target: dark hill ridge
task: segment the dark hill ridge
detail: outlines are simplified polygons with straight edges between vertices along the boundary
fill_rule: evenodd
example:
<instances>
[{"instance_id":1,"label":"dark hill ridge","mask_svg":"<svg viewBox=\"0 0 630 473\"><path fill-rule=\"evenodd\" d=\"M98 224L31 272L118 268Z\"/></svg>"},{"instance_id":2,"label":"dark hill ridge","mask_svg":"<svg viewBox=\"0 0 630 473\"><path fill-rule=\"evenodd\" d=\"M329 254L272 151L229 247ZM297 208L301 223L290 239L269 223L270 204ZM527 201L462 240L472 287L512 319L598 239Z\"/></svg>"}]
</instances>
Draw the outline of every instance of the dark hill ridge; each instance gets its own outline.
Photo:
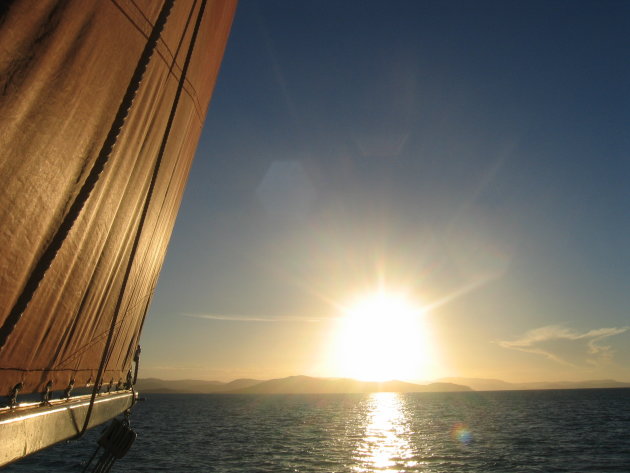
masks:
<instances>
[{"instance_id":1,"label":"dark hill ridge","mask_svg":"<svg viewBox=\"0 0 630 473\"><path fill-rule=\"evenodd\" d=\"M425 385L412 384L400 381L374 382L366 382L345 378L319 378L304 376L293 376L289 377L264 381L249 379L240 379L225 383L217 381L184 380L168 381L155 378L139 379L136 388L143 393L220 393L263 394L305 394L338 393L400 392L439 392L470 391L470 387L449 383L432 383Z\"/></svg>"},{"instance_id":2,"label":"dark hill ridge","mask_svg":"<svg viewBox=\"0 0 630 473\"><path fill-rule=\"evenodd\" d=\"M240 379L229 382L194 380L163 380L156 378L139 379L136 388L143 393L197 393L201 394L218 393L247 393L252 394L275 393L280 394L301 393L305 394L330 393L406 392L436 392L523 390L566 389L605 388L630 388L630 383L613 380L595 380L572 382L547 382L511 383L496 379L470 378L444 378L436 382L423 385L399 381L375 382L366 382L345 378L319 378L304 376L292 376L285 378L268 380Z\"/></svg>"},{"instance_id":3,"label":"dark hill ridge","mask_svg":"<svg viewBox=\"0 0 630 473\"><path fill-rule=\"evenodd\" d=\"M413 384L395 380L383 382L367 382L346 378L319 378L304 376L293 376L285 378L274 379L252 386L233 391L235 393L268 394L292 394L355 393L386 392L436 392L471 391L469 387L448 383L434 383L426 385Z\"/></svg>"},{"instance_id":4,"label":"dark hill ridge","mask_svg":"<svg viewBox=\"0 0 630 473\"><path fill-rule=\"evenodd\" d=\"M261 380L247 379L238 379L228 383L217 381L189 380L163 380L156 378L138 379L136 387L139 391L146 393L219 393L248 387L262 382Z\"/></svg>"},{"instance_id":5,"label":"dark hill ridge","mask_svg":"<svg viewBox=\"0 0 630 473\"><path fill-rule=\"evenodd\" d=\"M238 379L224 384L222 387L225 391L230 391L247 388L257 385L263 382L262 380L259 380L243 378L242 379Z\"/></svg>"},{"instance_id":6,"label":"dark hill ridge","mask_svg":"<svg viewBox=\"0 0 630 473\"><path fill-rule=\"evenodd\" d=\"M453 377L449 378L443 378L438 381L443 382L447 382L466 385L477 391L523 390L571 389L621 388L625 388L630 387L630 383L613 380L597 380L575 381L539 382L517 383L511 383L496 379L470 378L460 378Z\"/></svg>"}]
</instances>

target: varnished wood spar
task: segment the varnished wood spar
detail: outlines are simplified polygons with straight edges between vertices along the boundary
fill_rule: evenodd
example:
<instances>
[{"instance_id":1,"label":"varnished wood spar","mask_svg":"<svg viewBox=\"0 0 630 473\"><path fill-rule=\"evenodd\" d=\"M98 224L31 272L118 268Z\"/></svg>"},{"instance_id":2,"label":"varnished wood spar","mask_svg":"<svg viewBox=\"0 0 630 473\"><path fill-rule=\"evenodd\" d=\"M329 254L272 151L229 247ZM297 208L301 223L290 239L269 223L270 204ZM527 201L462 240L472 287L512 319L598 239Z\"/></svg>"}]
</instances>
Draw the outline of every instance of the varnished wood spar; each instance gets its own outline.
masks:
<instances>
[{"instance_id":1,"label":"varnished wood spar","mask_svg":"<svg viewBox=\"0 0 630 473\"><path fill-rule=\"evenodd\" d=\"M85 421L90 401L90 395L84 395L65 400L52 401L49 405L42 405L38 403L22 404L12 409L8 408L0 409L0 467L61 441L69 439L79 434ZM118 391L118 392L100 395L96 398L90 418L88 428L96 426L122 413L133 405L135 394L130 391Z\"/></svg>"}]
</instances>

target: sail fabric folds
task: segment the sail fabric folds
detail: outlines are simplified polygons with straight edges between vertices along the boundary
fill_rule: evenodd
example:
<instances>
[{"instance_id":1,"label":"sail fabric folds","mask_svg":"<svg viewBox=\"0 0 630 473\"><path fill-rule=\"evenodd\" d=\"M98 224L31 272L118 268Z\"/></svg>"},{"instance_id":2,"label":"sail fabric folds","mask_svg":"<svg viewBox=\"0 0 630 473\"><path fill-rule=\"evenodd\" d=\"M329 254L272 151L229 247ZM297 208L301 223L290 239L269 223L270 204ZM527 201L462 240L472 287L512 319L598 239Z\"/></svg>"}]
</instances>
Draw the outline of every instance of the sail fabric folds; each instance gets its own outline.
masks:
<instances>
[{"instance_id":1,"label":"sail fabric folds","mask_svg":"<svg viewBox=\"0 0 630 473\"><path fill-rule=\"evenodd\" d=\"M93 167L162 7L162 0L15 0L0 8L0 330L9 335L0 350L0 395L7 395L16 384L23 383L22 393L43 392L50 380L54 390L65 389L74 379L74 387L90 385L95 380L119 296L122 300L103 378L104 385L125 379L133 358L143 318L158 277L219 68L236 5L236 0L208 0L179 103L142 230L139 225L165 130L200 7L198 0L176 0L107 164L80 213L21 317L12 327L7 318ZM131 262L131 246L140 230L139 245ZM131 271L125 288L122 281L129 264Z\"/></svg>"}]
</instances>

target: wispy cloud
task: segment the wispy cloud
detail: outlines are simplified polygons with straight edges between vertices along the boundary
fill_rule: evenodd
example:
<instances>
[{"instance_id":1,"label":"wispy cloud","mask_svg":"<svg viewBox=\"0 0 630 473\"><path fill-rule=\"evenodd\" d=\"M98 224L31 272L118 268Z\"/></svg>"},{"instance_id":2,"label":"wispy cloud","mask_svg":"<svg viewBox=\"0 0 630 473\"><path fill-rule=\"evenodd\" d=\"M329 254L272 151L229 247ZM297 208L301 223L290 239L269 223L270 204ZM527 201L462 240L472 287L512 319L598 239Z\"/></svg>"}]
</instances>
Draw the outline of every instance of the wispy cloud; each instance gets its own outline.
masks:
<instances>
[{"instance_id":1,"label":"wispy cloud","mask_svg":"<svg viewBox=\"0 0 630 473\"><path fill-rule=\"evenodd\" d=\"M186 317L221 321L238 322L276 323L288 322L309 323L314 323L329 319L312 317L286 316L246 316L240 315L206 314L197 314L183 313L179 315Z\"/></svg>"},{"instance_id":2,"label":"wispy cloud","mask_svg":"<svg viewBox=\"0 0 630 473\"><path fill-rule=\"evenodd\" d=\"M540 355L559 363L572 366L586 364L596 365L612 360L613 354L612 347L604 343L605 339L628 331L630 327L616 327L594 329L583 333L558 325L550 325L528 331L520 338L516 340L497 342L501 347Z\"/></svg>"}]
</instances>

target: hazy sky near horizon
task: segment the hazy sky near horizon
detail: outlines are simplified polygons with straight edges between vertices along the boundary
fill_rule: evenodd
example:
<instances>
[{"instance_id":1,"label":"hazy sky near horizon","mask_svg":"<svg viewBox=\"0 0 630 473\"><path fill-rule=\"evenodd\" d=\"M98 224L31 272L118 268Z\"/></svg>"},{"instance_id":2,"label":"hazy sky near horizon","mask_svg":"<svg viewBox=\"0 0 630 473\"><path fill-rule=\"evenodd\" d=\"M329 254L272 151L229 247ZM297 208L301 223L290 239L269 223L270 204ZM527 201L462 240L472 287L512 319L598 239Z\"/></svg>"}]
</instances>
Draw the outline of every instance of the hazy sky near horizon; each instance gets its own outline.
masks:
<instances>
[{"instance_id":1,"label":"hazy sky near horizon","mask_svg":"<svg viewBox=\"0 0 630 473\"><path fill-rule=\"evenodd\" d=\"M343 316L339 307L383 287L425 308L419 333L400 333L403 353L428 346L424 368L404 376L411 382L450 376L489 377L515 381L602 379L630 380L630 5L621 1L564 2L338 1L241 0L171 243L142 338L141 376L230 380L239 377L267 378L301 374L321 376L343 376L331 350Z\"/></svg>"}]
</instances>

